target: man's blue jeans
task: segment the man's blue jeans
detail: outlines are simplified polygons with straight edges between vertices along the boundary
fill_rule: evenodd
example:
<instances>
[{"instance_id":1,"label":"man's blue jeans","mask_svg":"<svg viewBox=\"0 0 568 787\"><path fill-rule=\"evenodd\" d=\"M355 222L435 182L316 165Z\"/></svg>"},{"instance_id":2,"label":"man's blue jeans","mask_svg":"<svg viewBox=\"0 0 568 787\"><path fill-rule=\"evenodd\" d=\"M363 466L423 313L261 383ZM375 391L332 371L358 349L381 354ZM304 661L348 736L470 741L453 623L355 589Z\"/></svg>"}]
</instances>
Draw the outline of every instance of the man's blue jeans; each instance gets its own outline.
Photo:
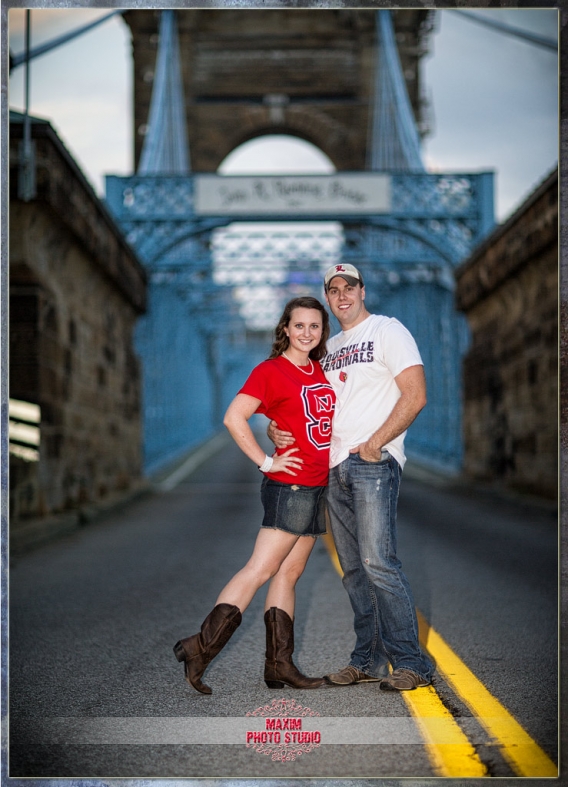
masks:
<instances>
[{"instance_id":1,"label":"man's blue jeans","mask_svg":"<svg viewBox=\"0 0 568 787\"><path fill-rule=\"evenodd\" d=\"M356 452L330 470L328 504L332 531L343 573L343 582L353 608L356 643L349 663L369 675L380 677L388 675L388 661L394 669L404 667L429 680L433 670L432 664L419 647L417 621L412 593L397 556L396 519L400 480L402 471L400 465L388 452L384 451L379 462L366 462Z\"/></svg>"}]
</instances>

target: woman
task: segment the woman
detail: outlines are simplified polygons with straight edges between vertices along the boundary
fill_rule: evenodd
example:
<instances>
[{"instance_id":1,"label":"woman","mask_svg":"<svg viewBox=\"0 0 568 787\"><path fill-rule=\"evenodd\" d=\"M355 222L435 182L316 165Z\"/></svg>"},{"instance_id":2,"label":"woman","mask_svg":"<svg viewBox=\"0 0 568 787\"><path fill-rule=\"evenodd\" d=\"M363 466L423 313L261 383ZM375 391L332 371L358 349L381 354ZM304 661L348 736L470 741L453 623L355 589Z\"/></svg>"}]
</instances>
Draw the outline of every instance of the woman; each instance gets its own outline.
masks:
<instances>
[{"instance_id":1,"label":"woman","mask_svg":"<svg viewBox=\"0 0 568 787\"><path fill-rule=\"evenodd\" d=\"M221 591L214 608L202 624L200 633L179 641L173 648L178 661L185 663L185 678L197 691L211 695L211 689L200 681L206 667L225 645L241 622L242 616L258 589L270 579L265 608L266 642L265 683L270 688L282 688L284 684L299 689L316 688L324 684L323 678L306 678L293 664L292 655L294 647L293 628L296 583L303 572L317 536L325 533L324 496L329 470L329 441L335 398L333 390L326 380L318 362L325 354L325 347L329 334L329 318L323 305L313 297L298 297L287 304L275 330L275 339L270 357L255 368L227 410L224 423L237 444L265 475L261 488L264 517L251 558ZM278 450L273 457L268 457L257 442L248 422L255 412L263 413L300 437L292 448Z\"/></svg>"}]
</instances>

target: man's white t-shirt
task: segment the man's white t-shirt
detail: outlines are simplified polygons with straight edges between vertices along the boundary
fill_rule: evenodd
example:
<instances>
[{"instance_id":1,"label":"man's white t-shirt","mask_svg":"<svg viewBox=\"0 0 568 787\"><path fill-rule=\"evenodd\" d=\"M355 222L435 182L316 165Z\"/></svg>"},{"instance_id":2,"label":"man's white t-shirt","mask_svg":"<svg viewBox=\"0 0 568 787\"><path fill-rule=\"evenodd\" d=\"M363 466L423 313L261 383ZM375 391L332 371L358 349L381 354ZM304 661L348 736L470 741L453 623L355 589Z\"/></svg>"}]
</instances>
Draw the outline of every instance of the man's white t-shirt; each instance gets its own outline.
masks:
<instances>
[{"instance_id":1,"label":"man's white t-shirt","mask_svg":"<svg viewBox=\"0 0 568 787\"><path fill-rule=\"evenodd\" d=\"M342 331L327 342L327 354L321 361L322 369L336 392L336 403L333 421L330 455L330 467L334 467L348 457L350 449L366 441L388 418L401 394L394 378L408 367L423 364L418 348L411 334L398 320L379 315L371 315L349 331ZM406 459L403 448L406 431L384 446L403 468Z\"/></svg>"}]
</instances>

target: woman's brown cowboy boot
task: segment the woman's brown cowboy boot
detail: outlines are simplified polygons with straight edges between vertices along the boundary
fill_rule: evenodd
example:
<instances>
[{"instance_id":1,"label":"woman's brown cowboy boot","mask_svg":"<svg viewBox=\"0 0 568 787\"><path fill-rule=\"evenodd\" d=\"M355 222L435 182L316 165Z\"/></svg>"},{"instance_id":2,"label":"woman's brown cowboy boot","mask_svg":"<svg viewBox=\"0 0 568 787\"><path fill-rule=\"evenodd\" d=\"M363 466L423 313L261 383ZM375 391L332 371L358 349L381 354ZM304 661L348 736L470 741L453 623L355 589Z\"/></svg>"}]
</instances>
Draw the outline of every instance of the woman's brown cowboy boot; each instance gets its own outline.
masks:
<instances>
[{"instance_id":1,"label":"woman's brown cowboy boot","mask_svg":"<svg viewBox=\"0 0 568 787\"><path fill-rule=\"evenodd\" d=\"M200 633L178 641L173 649L178 661L185 662L185 677L189 684L198 691L205 694L212 694L212 690L200 680L207 666L226 644L241 622L242 616L239 608L233 605L223 603L214 607L202 624Z\"/></svg>"},{"instance_id":2,"label":"woman's brown cowboy boot","mask_svg":"<svg viewBox=\"0 0 568 787\"><path fill-rule=\"evenodd\" d=\"M303 675L292 662L292 654L294 650L294 638L293 621L285 611L272 606L264 615L264 619L266 627L266 656L264 677L266 685L270 688L281 688L285 685L298 689L315 689L325 684L324 678L310 678Z\"/></svg>"}]
</instances>

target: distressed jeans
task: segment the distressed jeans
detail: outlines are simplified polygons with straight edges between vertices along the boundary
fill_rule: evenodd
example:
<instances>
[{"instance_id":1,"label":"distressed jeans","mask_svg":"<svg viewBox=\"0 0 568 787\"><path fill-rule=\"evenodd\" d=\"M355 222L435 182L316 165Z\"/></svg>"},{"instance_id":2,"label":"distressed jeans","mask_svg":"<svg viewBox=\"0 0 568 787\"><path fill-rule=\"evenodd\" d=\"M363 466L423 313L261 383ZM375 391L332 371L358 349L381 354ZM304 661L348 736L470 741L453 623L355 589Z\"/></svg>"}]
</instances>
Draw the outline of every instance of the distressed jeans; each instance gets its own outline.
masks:
<instances>
[{"instance_id":1,"label":"distressed jeans","mask_svg":"<svg viewBox=\"0 0 568 787\"><path fill-rule=\"evenodd\" d=\"M433 671L432 664L420 648L418 640L418 626L412 593L397 555L396 520L399 489L402 470L399 463L385 450L379 462L366 462L355 452L329 472L328 503L331 527L343 574L343 584L349 596L353 610L356 644L349 663L369 675L380 677L388 675L388 661L394 669L404 666L429 681Z\"/></svg>"}]
</instances>

